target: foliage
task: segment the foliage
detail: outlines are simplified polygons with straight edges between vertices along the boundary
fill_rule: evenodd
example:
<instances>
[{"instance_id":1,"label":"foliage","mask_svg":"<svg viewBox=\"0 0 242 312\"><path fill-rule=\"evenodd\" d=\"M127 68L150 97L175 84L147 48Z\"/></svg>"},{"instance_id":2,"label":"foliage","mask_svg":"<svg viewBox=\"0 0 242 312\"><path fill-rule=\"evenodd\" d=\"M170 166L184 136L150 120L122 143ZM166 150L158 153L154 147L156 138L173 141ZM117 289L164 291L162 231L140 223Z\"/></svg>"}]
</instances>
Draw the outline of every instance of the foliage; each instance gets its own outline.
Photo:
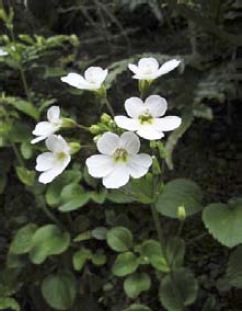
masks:
<instances>
[{"instance_id":1,"label":"foliage","mask_svg":"<svg viewBox=\"0 0 242 312\"><path fill-rule=\"evenodd\" d=\"M236 87L241 81L240 65L236 61L241 39L237 31L240 10L237 1L151 1L144 0L100 1L33 1L28 0L24 7L16 1L13 8L4 0L0 10L0 19L4 29L0 37L0 45L8 55L0 56L1 73L0 116L0 165L1 237L0 242L2 266L0 272L0 309L23 310L127 310L131 311L205 309L206 305L225 310L226 293L221 300L220 283L226 283L223 289L242 288L241 256L242 232L241 197L234 190L235 198L226 198L231 192L224 190L220 193L218 180L215 192L209 184L210 171L206 171L206 179L200 176L202 163L194 164L197 168L191 173L188 164L181 170L183 153L178 152L191 144L190 140L206 128L215 126L218 121L217 115L224 106L228 117L228 129L232 101L241 101L241 94ZM168 99L169 110L182 117L182 125L164 139L142 144L142 153L150 152L153 162L151 171L140 179L131 179L129 183L118 189L108 190L88 173L84 159L93 153L93 145L104 132L109 131L121 134L111 115L105 113L98 117L112 102L114 110L123 115L123 104L128 96L138 96L138 87L127 71L129 63L136 64L142 57L155 57L161 64L173 58L183 61L175 73L152 82L144 93L161 95ZM61 128L71 148L72 165L49 185L38 184L33 158L45 150L40 146L30 144L34 124L43 120L47 110L52 104L60 105L64 123ZM88 66L105 65L109 72L104 88L94 93L64 87L59 78L73 71L82 73ZM203 135L214 135L213 127ZM224 149L218 144L218 153L224 154ZM190 163L196 158L192 149ZM233 150L232 161L236 158Z\"/></svg>"}]
</instances>

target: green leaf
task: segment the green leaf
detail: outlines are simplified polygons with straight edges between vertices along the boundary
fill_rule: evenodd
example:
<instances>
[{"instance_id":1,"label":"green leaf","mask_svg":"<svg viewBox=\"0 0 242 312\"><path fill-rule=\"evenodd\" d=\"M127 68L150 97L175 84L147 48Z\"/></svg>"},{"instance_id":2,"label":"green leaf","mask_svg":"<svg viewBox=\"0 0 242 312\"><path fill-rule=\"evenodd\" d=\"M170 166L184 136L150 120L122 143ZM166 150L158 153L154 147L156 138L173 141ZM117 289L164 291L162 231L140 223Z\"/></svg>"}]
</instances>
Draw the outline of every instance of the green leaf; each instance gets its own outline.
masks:
<instances>
[{"instance_id":1,"label":"green leaf","mask_svg":"<svg viewBox=\"0 0 242 312\"><path fill-rule=\"evenodd\" d=\"M83 267L87 260L92 258L92 252L88 249L83 248L83 249L80 250L74 253L73 258L73 266L76 271L80 271Z\"/></svg>"},{"instance_id":2,"label":"green leaf","mask_svg":"<svg viewBox=\"0 0 242 312\"><path fill-rule=\"evenodd\" d=\"M104 190L100 192L94 192L94 191L89 193L90 195L90 197L95 203L102 204L104 203L106 198L107 192L108 191Z\"/></svg>"},{"instance_id":3,"label":"green leaf","mask_svg":"<svg viewBox=\"0 0 242 312\"><path fill-rule=\"evenodd\" d=\"M97 228L93 229L91 233L92 233L92 237L93 237L98 240L106 240L107 236L107 233L108 231L106 227L101 227L101 226L99 227L95 227Z\"/></svg>"},{"instance_id":4,"label":"green leaf","mask_svg":"<svg viewBox=\"0 0 242 312\"><path fill-rule=\"evenodd\" d=\"M32 247L32 237L35 232L37 229L38 228L36 224L30 223L26 225L18 230L14 237L13 241L11 243L10 248L10 252L17 255L20 254L28 253Z\"/></svg>"},{"instance_id":5,"label":"green leaf","mask_svg":"<svg viewBox=\"0 0 242 312\"><path fill-rule=\"evenodd\" d=\"M125 191L119 190L110 190L107 195L107 199L111 201L112 202L120 204L123 203L131 203L135 201L135 199L134 197L130 195L125 193Z\"/></svg>"},{"instance_id":6,"label":"green leaf","mask_svg":"<svg viewBox=\"0 0 242 312\"><path fill-rule=\"evenodd\" d=\"M179 310L184 310L186 306L188 306L193 303L196 299L198 290L198 285L197 281L189 270L184 268L180 268L180 269L172 273L167 275L162 278L161 284L159 292L159 297L161 302L165 309L174 311Z\"/></svg>"},{"instance_id":7,"label":"green leaf","mask_svg":"<svg viewBox=\"0 0 242 312\"><path fill-rule=\"evenodd\" d=\"M228 204L218 203L211 204L207 206L204 210L203 215L203 221L210 234L222 244L226 246L231 248L241 243L242 243L242 208L241 210L242 203L242 199L238 199L234 200L231 200Z\"/></svg>"},{"instance_id":8,"label":"green leaf","mask_svg":"<svg viewBox=\"0 0 242 312\"><path fill-rule=\"evenodd\" d=\"M2 311L7 310L5 311L14 310L20 310L20 307L18 303L14 298L8 297L0 297L0 310Z\"/></svg>"},{"instance_id":9,"label":"green leaf","mask_svg":"<svg viewBox=\"0 0 242 312\"><path fill-rule=\"evenodd\" d=\"M31 261L35 264L40 264L44 262L48 256L60 254L67 250L70 242L70 234L67 232L63 232L55 225L50 224L41 227L35 232L32 238L32 247L29 254Z\"/></svg>"},{"instance_id":10,"label":"green leaf","mask_svg":"<svg viewBox=\"0 0 242 312\"><path fill-rule=\"evenodd\" d=\"M67 272L62 272L64 273L52 274L48 276L42 281L41 290L43 296L46 301L49 305L51 307L58 310L67 310L71 308L74 302L76 295L76 282L74 277L71 273Z\"/></svg>"},{"instance_id":11,"label":"green leaf","mask_svg":"<svg viewBox=\"0 0 242 312\"><path fill-rule=\"evenodd\" d=\"M89 201L90 197L89 193L88 192L84 192L83 188L79 185L75 183L71 183L63 188L60 195L62 205L57 209L62 212L67 212L75 210L82 207Z\"/></svg>"},{"instance_id":12,"label":"green leaf","mask_svg":"<svg viewBox=\"0 0 242 312\"><path fill-rule=\"evenodd\" d=\"M28 186L32 186L34 184L35 176L35 171L31 171L23 167L18 167L20 166L16 167L16 172L19 179L22 183Z\"/></svg>"},{"instance_id":13,"label":"green leaf","mask_svg":"<svg viewBox=\"0 0 242 312\"><path fill-rule=\"evenodd\" d=\"M92 237L91 231L85 231L85 232L78 234L73 240L74 242L78 242L88 240L90 240Z\"/></svg>"},{"instance_id":14,"label":"green leaf","mask_svg":"<svg viewBox=\"0 0 242 312\"><path fill-rule=\"evenodd\" d=\"M93 254L91 259L93 264L97 266L101 266L105 264L107 260L107 258L105 254L104 255L103 251L98 251L94 254Z\"/></svg>"},{"instance_id":15,"label":"green leaf","mask_svg":"<svg viewBox=\"0 0 242 312\"><path fill-rule=\"evenodd\" d=\"M228 263L226 274L226 279L229 283L231 285L238 288L242 288L242 260L241 262L242 256L242 246L238 246L231 254Z\"/></svg>"},{"instance_id":16,"label":"green leaf","mask_svg":"<svg viewBox=\"0 0 242 312\"><path fill-rule=\"evenodd\" d=\"M112 268L112 272L115 276L119 276L120 277L128 275L135 272L139 265L138 259L137 258L134 253L130 252L125 252L123 253L118 255L114 263Z\"/></svg>"},{"instance_id":17,"label":"green leaf","mask_svg":"<svg viewBox=\"0 0 242 312\"><path fill-rule=\"evenodd\" d=\"M60 203L61 197L60 199L60 194L63 188L69 184L72 183L77 183L81 180L81 175L80 171L76 170L68 170L65 172L55 180L51 183L47 190L46 195L46 200L49 206L53 207L57 207Z\"/></svg>"},{"instance_id":18,"label":"green leaf","mask_svg":"<svg viewBox=\"0 0 242 312\"><path fill-rule=\"evenodd\" d=\"M144 262L149 263L156 269L163 272L169 272L170 268L161 250L160 242L159 242L155 240L145 240L139 247L138 245L138 250Z\"/></svg>"},{"instance_id":19,"label":"green leaf","mask_svg":"<svg viewBox=\"0 0 242 312\"><path fill-rule=\"evenodd\" d=\"M20 147L21 153L25 160L26 159L30 159L32 157L33 151L32 146L30 142L26 141L27 142L23 142Z\"/></svg>"},{"instance_id":20,"label":"green leaf","mask_svg":"<svg viewBox=\"0 0 242 312\"><path fill-rule=\"evenodd\" d=\"M151 311L151 309L147 306L142 304L136 303L138 304L134 303L132 304L126 309L124 310L127 311Z\"/></svg>"},{"instance_id":21,"label":"green leaf","mask_svg":"<svg viewBox=\"0 0 242 312\"><path fill-rule=\"evenodd\" d=\"M4 101L4 103L12 106L18 110L19 111L31 117L36 120L38 120L40 114L38 109L34 107L32 103L16 97L5 97L0 101Z\"/></svg>"},{"instance_id":22,"label":"green leaf","mask_svg":"<svg viewBox=\"0 0 242 312\"><path fill-rule=\"evenodd\" d=\"M177 179L173 180L165 185L162 193L160 194L156 203L156 207L157 211L166 216L173 218L177 218L178 207L183 206L186 211L186 216L190 216L196 213L202 209L202 193L200 187L194 182L187 179Z\"/></svg>"},{"instance_id":23,"label":"green leaf","mask_svg":"<svg viewBox=\"0 0 242 312\"><path fill-rule=\"evenodd\" d=\"M124 282L124 290L128 297L133 299L137 297L143 292L149 290L149 289L151 285L151 281L149 275L145 273L134 273L126 278Z\"/></svg>"},{"instance_id":24,"label":"green leaf","mask_svg":"<svg viewBox=\"0 0 242 312\"><path fill-rule=\"evenodd\" d=\"M114 251L121 252L127 251L132 248L133 244L133 238L132 234L128 229L124 227L119 226L113 228L107 232L107 242L110 248L114 250Z\"/></svg>"}]
</instances>

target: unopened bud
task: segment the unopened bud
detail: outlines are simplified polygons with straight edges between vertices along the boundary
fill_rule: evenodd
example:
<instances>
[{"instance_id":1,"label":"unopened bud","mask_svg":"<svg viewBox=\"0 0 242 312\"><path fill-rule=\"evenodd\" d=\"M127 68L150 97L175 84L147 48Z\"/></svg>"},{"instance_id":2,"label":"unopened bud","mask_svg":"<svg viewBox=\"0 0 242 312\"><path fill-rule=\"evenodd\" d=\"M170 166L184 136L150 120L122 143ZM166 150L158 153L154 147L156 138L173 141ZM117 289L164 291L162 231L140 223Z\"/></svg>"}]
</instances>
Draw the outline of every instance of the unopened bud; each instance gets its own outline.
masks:
<instances>
[{"instance_id":1,"label":"unopened bud","mask_svg":"<svg viewBox=\"0 0 242 312\"><path fill-rule=\"evenodd\" d=\"M90 132L93 134L99 134L101 130L100 126L96 125L91 125L93 126L89 127Z\"/></svg>"},{"instance_id":2,"label":"unopened bud","mask_svg":"<svg viewBox=\"0 0 242 312\"><path fill-rule=\"evenodd\" d=\"M101 122L107 124L111 121L112 121L112 120L111 116L106 113L103 113L101 117Z\"/></svg>"},{"instance_id":3,"label":"unopened bud","mask_svg":"<svg viewBox=\"0 0 242 312\"><path fill-rule=\"evenodd\" d=\"M62 127L65 128L73 128L77 126L77 125L76 121L70 118L62 118L63 124L62 122Z\"/></svg>"},{"instance_id":4,"label":"unopened bud","mask_svg":"<svg viewBox=\"0 0 242 312\"><path fill-rule=\"evenodd\" d=\"M71 152L72 155L76 153L80 150L81 146L80 143L76 142L70 142L69 145Z\"/></svg>"},{"instance_id":5,"label":"unopened bud","mask_svg":"<svg viewBox=\"0 0 242 312\"><path fill-rule=\"evenodd\" d=\"M186 218L186 210L184 206L179 206L177 209L177 216L180 221L184 221Z\"/></svg>"}]
</instances>

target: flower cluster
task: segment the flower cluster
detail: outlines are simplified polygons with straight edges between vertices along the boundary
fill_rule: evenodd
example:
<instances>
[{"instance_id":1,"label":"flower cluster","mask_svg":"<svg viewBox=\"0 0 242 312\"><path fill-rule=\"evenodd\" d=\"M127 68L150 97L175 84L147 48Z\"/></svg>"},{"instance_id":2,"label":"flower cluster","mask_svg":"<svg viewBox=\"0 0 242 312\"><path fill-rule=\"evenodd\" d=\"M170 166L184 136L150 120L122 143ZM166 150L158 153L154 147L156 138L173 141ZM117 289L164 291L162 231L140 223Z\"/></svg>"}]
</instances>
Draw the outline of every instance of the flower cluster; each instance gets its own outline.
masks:
<instances>
[{"instance_id":1,"label":"flower cluster","mask_svg":"<svg viewBox=\"0 0 242 312\"><path fill-rule=\"evenodd\" d=\"M149 140L158 140L164 137L164 132L173 130L180 126L181 122L181 118L176 116L169 116L163 117L167 109L167 101L162 97L158 95L152 95L143 100L138 97L131 97L126 100L124 106L128 116L114 116L115 124L121 129L129 130L119 135L113 132L107 131L100 136L97 141L97 149L100 154L92 155L86 160L86 164L89 174L96 178L102 178L102 182L105 187L116 189L128 183L130 177L136 179L146 175L152 163L152 157L144 153L139 153L140 147L140 141L139 137ZM36 170L42 172L39 177L39 182L46 184L50 182L63 172L70 162L71 158L71 148L61 135L54 135L63 125L63 118L60 117L60 110L58 106L53 106L48 109L47 116L47 121L42 121L37 124L33 132L36 137L30 142L33 144L45 140L46 147L49 151L41 154L37 158ZM133 78L146 82L150 85L152 81L176 68L181 62L175 59L166 62L160 67L158 61L153 58L143 58L139 60L138 65L131 64L127 65L134 74ZM104 82L108 74L108 70L100 67L90 67L85 71L84 76L74 73L70 73L66 76L61 78L61 80L73 87L84 90L88 90L98 92L105 87Z\"/></svg>"}]
</instances>

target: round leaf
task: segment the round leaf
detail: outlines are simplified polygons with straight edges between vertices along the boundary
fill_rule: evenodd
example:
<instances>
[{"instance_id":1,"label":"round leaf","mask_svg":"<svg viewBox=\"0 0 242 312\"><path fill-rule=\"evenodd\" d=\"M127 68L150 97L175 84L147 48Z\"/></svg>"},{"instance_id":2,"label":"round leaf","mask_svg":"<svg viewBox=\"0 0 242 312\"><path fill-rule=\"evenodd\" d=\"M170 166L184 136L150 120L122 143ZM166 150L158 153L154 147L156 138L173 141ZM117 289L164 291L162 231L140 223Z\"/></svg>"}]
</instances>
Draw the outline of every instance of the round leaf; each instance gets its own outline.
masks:
<instances>
[{"instance_id":1,"label":"round leaf","mask_svg":"<svg viewBox=\"0 0 242 312\"><path fill-rule=\"evenodd\" d=\"M236 250L231 253L229 260L226 275L226 277L230 284L231 285L238 288L242 288L242 267L241 263L242 255L242 246L239 246Z\"/></svg>"},{"instance_id":2,"label":"round leaf","mask_svg":"<svg viewBox=\"0 0 242 312\"><path fill-rule=\"evenodd\" d=\"M70 273L65 272L57 274L52 274L46 277L42 282L41 289L43 296L46 301L52 308L60 310L65 310L70 309L74 302L76 294L76 282L74 276Z\"/></svg>"},{"instance_id":3,"label":"round leaf","mask_svg":"<svg viewBox=\"0 0 242 312\"><path fill-rule=\"evenodd\" d=\"M191 304L196 300L198 289L198 284L192 273L188 269L182 268L170 274L166 275L162 280L159 292L159 297L162 304L167 310L184 310L185 307Z\"/></svg>"},{"instance_id":4,"label":"round leaf","mask_svg":"<svg viewBox=\"0 0 242 312\"><path fill-rule=\"evenodd\" d=\"M160 194L156 203L156 207L157 211L166 216L173 218L178 218L177 213L180 206L184 207L186 212L186 216L190 216L196 213L202 209L202 203L201 205L202 197L202 193L200 187L194 182L187 179L176 179L166 184L161 194Z\"/></svg>"},{"instance_id":5,"label":"round leaf","mask_svg":"<svg viewBox=\"0 0 242 312\"><path fill-rule=\"evenodd\" d=\"M151 285L151 281L149 275L145 273L136 273L134 274L129 276L125 279L124 284L124 289L126 293L129 298L135 298L139 296L139 294L145 291L149 290L149 289Z\"/></svg>"},{"instance_id":6,"label":"round leaf","mask_svg":"<svg viewBox=\"0 0 242 312\"><path fill-rule=\"evenodd\" d=\"M67 232L63 232L55 225L49 224L51 225L46 225L38 229L34 234L32 238L32 247L30 251L30 257L31 261L35 264L40 264L44 262L47 257L51 255L55 255L63 253L68 247L70 242L70 234Z\"/></svg>"},{"instance_id":7,"label":"round leaf","mask_svg":"<svg viewBox=\"0 0 242 312\"><path fill-rule=\"evenodd\" d=\"M124 227L119 226L111 229L107 234L107 242L110 248L114 250L114 251L121 252L127 251L132 248L133 244L133 238L132 234L128 229Z\"/></svg>"},{"instance_id":8,"label":"round leaf","mask_svg":"<svg viewBox=\"0 0 242 312\"><path fill-rule=\"evenodd\" d=\"M231 248L241 243L242 243L242 213L241 204L233 203L232 202L227 204L220 203L216 203L208 205L205 209L203 213L203 221L211 235L221 243L226 246Z\"/></svg>"},{"instance_id":9,"label":"round leaf","mask_svg":"<svg viewBox=\"0 0 242 312\"><path fill-rule=\"evenodd\" d=\"M14 254L23 254L29 252L32 246L32 237L35 232L37 229L37 225L32 223L30 223L26 225L18 230L11 244L10 248L10 252Z\"/></svg>"},{"instance_id":10,"label":"round leaf","mask_svg":"<svg viewBox=\"0 0 242 312\"><path fill-rule=\"evenodd\" d=\"M126 252L117 256L112 268L112 273L116 276L122 277L135 272L138 267L139 263L137 258L134 253L130 252Z\"/></svg>"}]
</instances>

